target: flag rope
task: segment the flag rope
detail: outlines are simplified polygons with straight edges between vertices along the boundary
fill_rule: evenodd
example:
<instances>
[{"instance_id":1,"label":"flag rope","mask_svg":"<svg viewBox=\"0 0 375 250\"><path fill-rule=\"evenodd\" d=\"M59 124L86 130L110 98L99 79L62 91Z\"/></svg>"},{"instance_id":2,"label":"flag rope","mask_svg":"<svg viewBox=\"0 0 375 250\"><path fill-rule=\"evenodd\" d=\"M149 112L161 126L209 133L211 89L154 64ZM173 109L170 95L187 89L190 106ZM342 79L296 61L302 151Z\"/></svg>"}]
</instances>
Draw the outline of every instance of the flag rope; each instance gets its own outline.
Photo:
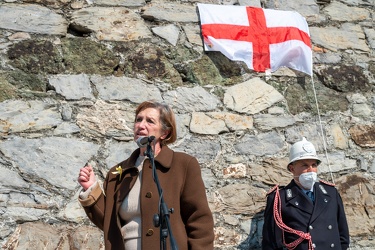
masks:
<instances>
[{"instance_id":1,"label":"flag rope","mask_svg":"<svg viewBox=\"0 0 375 250\"><path fill-rule=\"evenodd\" d=\"M330 162L329 161L327 149L326 144L326 138L324 135L323 130L323 126L321 120L320 112L318 103L317 98L316 90L315 89L315 85L313 80L313 76L311 74L311 80L313 88L314 95L315 101L316 106L318 115L320 128L322 136L324 151L325 151L325 155L327 162L327 163L331 177L333 185L335 182L331 168ZM351 248L349 245L348 249L351 250Z\"/></svg>"},{"instance_id":2,"label":"flag rope","mask_svg":"<svg viewBox=\"0 0 375 250\"><path fill-rule=\"evenodd\" d=\"M328 167L331 178L333 184L335 184L335 182L331 168L331 165L328 156L327 148L326 143L326 138L323 129L319 107L317 99L317 96L314 82L312 74L311 76L311 80L314 94L315 102L315 103L317 110L319 120L319 124L321 132L321 136L322 138L324 151L327 162Z\"/></svg>"}]
</instances>

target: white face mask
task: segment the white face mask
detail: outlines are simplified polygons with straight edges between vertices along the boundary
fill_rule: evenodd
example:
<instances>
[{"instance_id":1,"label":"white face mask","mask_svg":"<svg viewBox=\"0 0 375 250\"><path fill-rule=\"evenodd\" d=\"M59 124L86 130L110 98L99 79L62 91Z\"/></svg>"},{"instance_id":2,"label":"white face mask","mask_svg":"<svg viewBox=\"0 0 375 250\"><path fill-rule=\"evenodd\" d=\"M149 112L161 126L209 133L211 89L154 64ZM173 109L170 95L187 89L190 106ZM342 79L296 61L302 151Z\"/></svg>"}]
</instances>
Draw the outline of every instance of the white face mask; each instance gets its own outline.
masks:
<instances>
[{"instance_id":1,"label":"white face mask","mask_svg":"<svg viewBox=\"0 0 375 250\"><path fill-rule=\"evenodd\" d=\"M314 184L317 180L317 173L315 172L308 172L301 174L299 177L299 182L302 186L303 188L307 190L311 190L312 189Z\"/></svg>"}]
</instances>

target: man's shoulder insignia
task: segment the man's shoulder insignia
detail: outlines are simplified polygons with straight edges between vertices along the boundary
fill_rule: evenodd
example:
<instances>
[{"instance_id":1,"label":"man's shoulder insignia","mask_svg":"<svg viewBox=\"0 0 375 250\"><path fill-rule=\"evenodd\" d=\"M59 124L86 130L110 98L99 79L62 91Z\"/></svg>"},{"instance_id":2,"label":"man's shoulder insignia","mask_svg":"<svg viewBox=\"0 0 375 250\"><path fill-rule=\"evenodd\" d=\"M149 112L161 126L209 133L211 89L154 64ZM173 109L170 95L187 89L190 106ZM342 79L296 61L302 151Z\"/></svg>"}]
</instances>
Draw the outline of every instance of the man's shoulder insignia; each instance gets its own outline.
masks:
<instances>
[{"instance_id":1,"label":"man's shoulder insignia","mask_svg":"<svg viewBox=\"0 0 375 250\"><path fill-rule=\"evenodd\" d=\"M330 186L335 186L335 184L327 181L322 180L318 180L322 183Z\"/></svg>"}]
</instances>

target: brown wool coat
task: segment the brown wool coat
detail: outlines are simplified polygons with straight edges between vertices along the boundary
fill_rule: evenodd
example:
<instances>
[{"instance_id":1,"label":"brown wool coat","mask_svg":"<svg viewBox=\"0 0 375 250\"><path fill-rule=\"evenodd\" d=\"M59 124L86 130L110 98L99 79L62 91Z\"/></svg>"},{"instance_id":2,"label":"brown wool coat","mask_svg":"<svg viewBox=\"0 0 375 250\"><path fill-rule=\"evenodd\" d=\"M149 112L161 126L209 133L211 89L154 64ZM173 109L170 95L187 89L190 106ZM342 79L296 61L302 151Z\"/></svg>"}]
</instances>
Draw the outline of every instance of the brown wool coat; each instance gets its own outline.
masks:
<instances>
[{"instance_id":1,"label":"brown wool coat","mask_svg":"<svg viewBox=\"0 0 375 250\"><path fill-rule=\"evenodd\" d=\"M165 145L155 159L155 163L160 184L162 188L166 205L175 211L169 216L173 235L176 240L179 250L189 249L194 250L208 250L213 249L214 234L213 229L213 217L208 205L204 184L201 175L201 170L198 161L193 157L185 153L175 152ZM129 158L110 169L103 184L104 194L99 186L91 192L87 199L79 199L91 221L104 232L105 246L106 250L125 250L120 229L121 223L118 214L120 206L122 202L135 182L138 172L134 166L140 150L136 149ZM157 188L152 176L152 168L150 160L146 159L143 165L141 191L140 197L142 222L142 250L159 249L160 243L160 227L153 226L153 216L158 213L158 204L159 196ZM118 175L112 173L120 165L124 171L120 179ZM170 249L170 235L166 240L168 249Z\"/></svg>"}]
</instances>

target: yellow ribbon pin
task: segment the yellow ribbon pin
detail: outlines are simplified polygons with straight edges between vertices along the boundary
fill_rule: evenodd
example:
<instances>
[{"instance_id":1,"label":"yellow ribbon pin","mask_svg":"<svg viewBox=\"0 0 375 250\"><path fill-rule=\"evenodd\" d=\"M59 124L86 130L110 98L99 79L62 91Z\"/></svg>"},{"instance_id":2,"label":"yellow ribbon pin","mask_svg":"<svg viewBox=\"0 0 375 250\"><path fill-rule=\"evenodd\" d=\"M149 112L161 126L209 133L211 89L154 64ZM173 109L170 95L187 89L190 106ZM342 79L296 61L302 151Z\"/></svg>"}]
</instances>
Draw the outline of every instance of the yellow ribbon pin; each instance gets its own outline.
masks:
<instances>
[{"instance_id":1,"label":"yellow ribbon pin","mask_svg":"<svg viewBox=\"0 0 375 250\"><path fill-rule=\"evenodd\" d=\"M114 174L119 174L119 179L121 179L121 176L123 171L121 166L120 166L116 167L116 169L117 171L111 173Z\"/></svg>"}]
</instances>

